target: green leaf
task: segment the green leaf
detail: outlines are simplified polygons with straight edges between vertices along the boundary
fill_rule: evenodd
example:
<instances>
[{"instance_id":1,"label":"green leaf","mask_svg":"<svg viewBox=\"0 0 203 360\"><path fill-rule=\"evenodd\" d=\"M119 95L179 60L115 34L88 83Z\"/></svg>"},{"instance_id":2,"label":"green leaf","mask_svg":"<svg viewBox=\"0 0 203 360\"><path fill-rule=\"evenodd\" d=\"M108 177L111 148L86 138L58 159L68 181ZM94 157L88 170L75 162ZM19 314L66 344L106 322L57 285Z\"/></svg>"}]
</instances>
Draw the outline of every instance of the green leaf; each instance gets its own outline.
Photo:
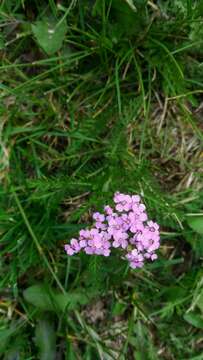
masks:
<instances>
[{"instance_id":1,"label":"green leaf","mask_svg":"<svg viewBox=\"0 0 203 360\"><path fill-rule=\"evenodd\" d=\"M200 315L199 315L195 313L189 312L191 313L186 313L184 316L184 320L186 321L193 326L197 328L203 329L203 320Z\"/></svg>"},{"instance_id":2,"label":"green leaf","mask_svg":"<svg viewBox=\"0 0 203 360\"><path fill-rule=\"evenodd\" d=\"M193 216L189 217L187 221L190 227L195 231L200 234L203 234L203 216L201 215L197 216Z\"/></svg>"},{"instance_id":3,"label":"green leaf","mask_svg":"<svg viewBox=\"0 0 203 360\"><path fill-rule=\"evenodd\" d=\"M53 311L56 310L56 296L51 289L44 285L33 285L25 290L23 294L26 301L41 310Z\"/></svg>"},{"instance_id":4,"label":"green leaf","mask_svg":"<svg viewBox=\"0 0 203 360\"><path fill-rule=\"evenodd\" d=\"M54 360L56 357L56 337L53 324L50 320L49 320L45 318L44 319L40 319L36 327L35 332L35 342L37 346L39 349L39 356L40 360Z\"/></svg>"},{"instance_id":5,"label":"green leaf","mask_svg":"<svg viewBox=\"0 0 203 360\"><path fill-rule=\"evenodd\" d=\"M65 20L61 22L56 22L56 21L52 19L44 18L43 20L39 21L32 25L32 31L38 43L43 50L49 55L53 54L61 48L67 29L67 25Z\"/></svg>"},{"instance_id":6,"label":"green leaf","mask_svg":"<svg viewBox=\"0 0 203 360\"><path fill-rule=\"evenodd\" d=\"M54 312L59 311L63 312L67 309L68 310L72 310L76 308L80 305L84 305L90 300L81 288L81 290L68 292L64 294L57 293L54 289L42 284L34 285L26 289L23 294L26 301L39 309L43 311L49 311Z\"/></svg>"},{"instance_id":7,"label":"green leaf","mask_svg":"<svg viewBox=\"0 0 203 360\"><path fill-rule=\"evenodd\" d=\"M56 301L60 310L63 311L68 310L72 310L76 308L80 305L84 305L88 303L89 301L89 299L85 293L81 291L75 291L69 292L66 294L58 294L56 298Z\"/></svg>"}]
</instances>

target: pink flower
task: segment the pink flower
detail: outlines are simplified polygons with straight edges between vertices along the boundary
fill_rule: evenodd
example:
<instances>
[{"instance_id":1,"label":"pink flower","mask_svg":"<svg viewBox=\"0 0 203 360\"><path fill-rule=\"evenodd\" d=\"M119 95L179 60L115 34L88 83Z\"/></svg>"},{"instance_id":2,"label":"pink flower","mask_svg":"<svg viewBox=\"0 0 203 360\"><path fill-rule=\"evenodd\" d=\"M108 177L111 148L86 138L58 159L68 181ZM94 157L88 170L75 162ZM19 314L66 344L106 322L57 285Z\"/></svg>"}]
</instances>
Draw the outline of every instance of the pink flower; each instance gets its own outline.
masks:
<instances>
[{"instance_id":1,"label":"pink flower","mask_svg":"<svg viewBox=\"0 0 203 360\"><path fill-rule=\"evenodd\" d=\"M82 230L79 233L79 239L71 239L70 244L65 244L65 250L68 256L71 256L83 250L88 255L110 256L112 248L118 248L119 250L129 262L130 267L134 269L142 267L145 261L149 260L153 261L157 259L156 251L160 245L159 225L156 223L148 219L145 205L141 203L141 199L139 195L130 195L117 192L114 195L114 207L107 205L104 208L105 215L99 212L93 213L94 227Z\"/></svg>"},{"instance_id":2,"label":"pink flower","mask_svg":"<svg viewBox=\"0 0 203 360\"><path fill-rule=\"evenodd\" d=\"M122 228L124 231L128 231L132 223L132 221L130 217L129 218L129 214L124 214L122 215L121 216L122 224Z\"/></svg>"},{"instance_id":3,"label":"pink flower","mask_svg":"<svg viewBox=\"0 0 203 360\"><path fill-rule=\"evenodd\" d=\"M101 222L96 222L95 225L96 228L99 229L105 230L106 228L106 224L105 224Z\"/></svg>"},{"instance_id":4,"label":"pink flower","mask_svg":"<svg viewBox=\"0 0 203 360\"><path fill-rule=\"evenodd\" d=\"M79 240L79 244L81 248L81 249L87 246L87 241L85 240Z\"/></svg>"},{"instance_id":5,"label":"pink flower","mask_svg":"<svg viewBox=\"0 0 203 360\"><path fill-rule=\"evenodd\" d=\"M106 217L102 214L98 212L95 212L93 215L93 219L97 221L98 222L104 222L105 218Z\"/></svg>"},{"instance_id":6,"label":"pink flower","mask_svg":"<svg viewBox=\"0 0 203 360\"><path fill-rule=\"evenodd\" d=\"M107 215L112 215L113 213L113 209L108 205L104 207L104 210Z\"/></svg>"},{"instance_id":7,"label":"pink flower","mask_svg":"<svg viewBox=\"0 0 203 360\"><path fill-rule=\"evenodd\" d=\"M122 219L118 216L116 217L110 217L108 221L108 228L107 230L109 234L113 235L115 231L118 231L122 229L122 223L123 225Z\"/></svg>"},{"instance_id":8,"label":"pink flower","mask_svg":"<svg viewBox=\"0 0 203 360\"><path fill-rule=\"evenodd\" d=\"M70 245L66 244L65 246L65 250L67 253L67 255L72 256L75 252Z\"/></svg>"},{"instance_id":9,"label":"pink flower","mask_svg":"<svg viewBox=\"0 0 203 360\"><path fill-rule=\"evenodd\" d=\"M140 253L139 253L137 249L132 250L127 256L126 256L130 263L130 266L133 268L137 268L142 267L144 263L143 264L144 259L143 255Z\"/></svg>"},{"instance_id":10,"label":"pink flower","mask_svg":"<svg viewBox=\"0 0 203 360\"><path fill-rule=\"evenodd\" d=\"M94 254L94 250L91 246L87 246L84 251L86 252L86 254L90 255Z\"/></svg>"},{"instance_id":11,"label":"pink flower","mask_svg":"<svg viewBox=\"0 0 203 360\"><path fill-rule=\"evenodd\" d=\"M124 249L126 249L128 245L128 241L122 238L118 239L117 239L113 241L112 246L116 248L120 247Z\"/></svg>"},{"instance_id":12,"label":"pink flower","mask_svg":"<svg viewBox=\"0 0 203 360\"><path fill-rule=\"evenodd\" d=\"M131 196L133 204L139 203L141 200L140 196L138 195L132 195L132 198Z\"/></svg>"},{"instance_id":13,"label":"pink flower","mask_svg":"<svg viewBox=\"0 0 203 360\"><path fill-rule=\"evenodd\" d=\"M110 255L110 250L108 249L104 249L103 251L103 255L106 257Z\"/></svg>"},{"instance_id":14,"label":"pink flower","mask_svg":"<svg viewBox=\"0 0 203 360\"><path fill-rule=\"evenodd\" d=\"M125 211L129 211L132 207L132 200L130 196L128 195L118 193L118 194L115 195L114 200L116 204L115 209L116 207L116 210L120 212Z\"/></svg>"},{"instance_id":15,"label":"pink flower","mask_svg":"<svg viewBox=\"0 0 203 360\"><path fill-rule=\"evenodd\" d=\"M71 239L70 243L71 247L76 251L74 252L79 252L80 250L80 246L78 240L73 238L74 239Z\"/></svg>"},{"instance_id":16,"label":"pink flower","mask_svg":"<svg viewBox=\"0 0 203 360\"><path fill-rule=\"evenodd\" d=\"M149 226L150 231L158 232L159 230L159 225L156 223L152 221L148 221L147 224L148 228Z\"/></svg>"},{"instance_id":17,"label":"pink flower","mask_svg":"<svg viewBox=\"0 0 203 360\"><path fill-rule=\"evenodd\" d=\"M152 254L151 257L152 262L153 261L157 259L158 258L157 254Z\"/></svg>"}]
</instances>

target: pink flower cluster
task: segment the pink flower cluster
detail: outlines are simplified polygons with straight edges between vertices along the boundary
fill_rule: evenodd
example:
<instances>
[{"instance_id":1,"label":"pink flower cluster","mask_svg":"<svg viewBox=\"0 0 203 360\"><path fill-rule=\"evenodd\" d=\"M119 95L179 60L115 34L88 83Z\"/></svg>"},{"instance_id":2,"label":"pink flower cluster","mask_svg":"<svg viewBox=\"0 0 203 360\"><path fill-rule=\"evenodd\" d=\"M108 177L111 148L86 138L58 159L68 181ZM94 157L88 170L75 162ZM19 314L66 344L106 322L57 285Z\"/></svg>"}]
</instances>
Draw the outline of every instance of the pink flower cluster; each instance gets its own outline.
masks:
<instances>
[{"instance_id":1,"label":"pink flower cluster","mask_svg":"<svg viewBox=\"0 0 203 360\"><path fill-rule=\"evenodd\" d=\"M117 192L114 195L114 206L113 208L108 205L104 207L104 214L97 212L93 214L94 225L91 229L81 230L78 239L72 239L69 244L65 244L65 251L71 256L83 250L87 254L91 255L94 254L98 255L109 256L111 253L112 248L118 248L122 250L122 257L126 258L132 268L139 268L143 266L146 259L154 260L157 259L156 251L160 245L160 237L158 224L148 219L145 205L141 203L141 199L139 195L130 195Z\"/></svg>"}]
</instances>

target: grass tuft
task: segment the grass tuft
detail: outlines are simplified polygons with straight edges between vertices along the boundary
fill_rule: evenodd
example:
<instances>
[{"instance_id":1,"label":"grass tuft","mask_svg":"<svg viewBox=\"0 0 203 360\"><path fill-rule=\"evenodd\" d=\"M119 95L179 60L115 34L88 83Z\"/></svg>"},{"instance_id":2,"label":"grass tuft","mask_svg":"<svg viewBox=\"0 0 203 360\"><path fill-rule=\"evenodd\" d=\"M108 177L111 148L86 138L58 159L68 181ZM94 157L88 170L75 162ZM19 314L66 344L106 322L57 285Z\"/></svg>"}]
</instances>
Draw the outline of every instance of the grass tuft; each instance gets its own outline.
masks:
<instances>
[{"instance_id":1,"label":"grass tuft","mask_svg":"<svg viewBox=\"0 0 203 360\"><path fill-rule=\"evenodd\" d=\"M0 116L0 201L0 293L0 357L5 360L12 359L87 359L132 359L151 360L202 359L203 297L202 266L203 250L202 213L203 188L202 175L203 155L202 114L203 71L202 33L202 2L198 0L151 1L133 0L101 0L43 1L3 0L0 5ZM81 255L68 259L62 246L89 224L91 212L110 202L116 190L141 194L151 217L160 223L162 239L159 260L138 271L132 271L115 254L109 260Z\"/></svg>"}]
</instances>

